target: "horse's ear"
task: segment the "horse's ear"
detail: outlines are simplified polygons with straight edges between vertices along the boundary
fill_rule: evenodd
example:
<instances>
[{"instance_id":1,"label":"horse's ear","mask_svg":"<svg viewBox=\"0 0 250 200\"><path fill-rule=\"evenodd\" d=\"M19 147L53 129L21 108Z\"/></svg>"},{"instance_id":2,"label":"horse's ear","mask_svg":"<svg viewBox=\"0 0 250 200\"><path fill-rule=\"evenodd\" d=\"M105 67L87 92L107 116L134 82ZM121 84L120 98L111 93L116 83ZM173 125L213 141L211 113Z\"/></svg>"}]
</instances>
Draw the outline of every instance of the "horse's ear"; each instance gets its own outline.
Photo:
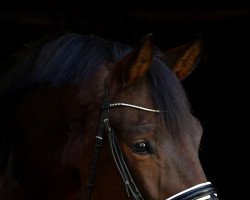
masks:
<instances>
[{"instance_id":1,"label":"horse's ear","mask_svg":"<svg viewBox=\"0 0 250 200\"><path fill-rule=\"evenodd\" d=\"M137 81L137 80L145 75L151 65L153 57L153 51L152 38L152 34L148 34L140 41L138 45L131 54L129 66L129 69L128 69L125 82L126 82L126 86L128 86Z\"/></svg>"},{"instance_id":2,"label":"horse's ear","mask_svg":"<svg viewBox=\"0 0 250 200\"><path fill-rule=\"evenodd\" d=\"M197 65L200 59L202 53L203 45L203 41L202 39L199 35L198 38L192 43L187 44L177 47L171 49L166 52L167 62L169 67L179 80L184 80L194 69Z\"/></svg>"},{"instance_id":3,"label":"horse's ear","mask_svg":"<svg viewBox=\"0 0 250 200\"><path fill-rule=\"evenodd\" d=\"M122 83L122 87L127 87L131 85L145 75L151 65L153 57L153 50L152 39L152 34L149 34L144 37L132 51L126 56L116 63L115 67L114 68L113 76L117 78L114 78L120 82L123 81Z\"/></svg>"}]
</instances>

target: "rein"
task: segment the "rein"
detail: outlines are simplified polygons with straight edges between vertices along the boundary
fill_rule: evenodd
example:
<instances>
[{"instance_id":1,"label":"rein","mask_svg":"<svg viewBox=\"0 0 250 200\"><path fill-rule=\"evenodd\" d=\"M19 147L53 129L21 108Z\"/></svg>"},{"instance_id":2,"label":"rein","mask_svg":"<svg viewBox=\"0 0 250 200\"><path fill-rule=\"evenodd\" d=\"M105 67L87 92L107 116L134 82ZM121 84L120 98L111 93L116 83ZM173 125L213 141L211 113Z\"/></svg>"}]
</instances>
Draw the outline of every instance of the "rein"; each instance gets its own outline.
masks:
<instances>
[{"instance_id":1,"label":"rein","mask_svg":"<svg viewBox=\"0 0 250 200\"><path fill-rule=\"evenodd\" d=\"M114 129L110 126L109 121L109 110L112 109L122 107L127 107L135 109L142 110L148 112L158 113L161 111L157 110L148 108L136 105L125 103L117 102L119 103L109 103L109 95L107 90L105 94L100 123L98 133L95 137L96 137L95 149L93 158L91 164L89 178L87 184L87 188L86 199L91 200L91 198L95 182L96 173L97 165L100 155L100 153L103 141L103 137L104 131L108 137L109 145L112 155L118 170L123 180L128 196L129 197L131 196L133 200L142 200L144 199L141 194L132 177L128 167L124 159L123 154L117 139Z\"/></svg>"}]
</instances>

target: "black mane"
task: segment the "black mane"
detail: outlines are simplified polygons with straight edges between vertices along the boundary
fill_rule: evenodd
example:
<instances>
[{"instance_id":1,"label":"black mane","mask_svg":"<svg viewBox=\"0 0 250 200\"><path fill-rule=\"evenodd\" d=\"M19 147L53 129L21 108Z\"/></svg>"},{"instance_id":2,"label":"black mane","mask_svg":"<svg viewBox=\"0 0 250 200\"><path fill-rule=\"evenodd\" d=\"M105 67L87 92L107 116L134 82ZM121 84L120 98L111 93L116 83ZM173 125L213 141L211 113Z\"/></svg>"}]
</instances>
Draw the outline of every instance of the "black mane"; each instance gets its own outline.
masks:
<instances>
[{"instance_id":1,"label":"black mane","mask_svg":"<svg viewBox=\"0 0 250 200\"><path fill-rule=\"evenodd\" d=\"M0 91L4 93L11 91L12 93L20 89L30 88L40 85L49 85L53 87L59 87L68 84L77 84L88 77L92 77L96 71L103 63L112 61L116 59L119 59L120 55L119 49L126 49L118 42L107 41L99 37L91 35L68 34L51 40L40 43L31 49L31 51L25 55L19 63L11 69L7 75L1 78ZM130 49L126 48L127 53Z\"/></svg>"}]
</instances>

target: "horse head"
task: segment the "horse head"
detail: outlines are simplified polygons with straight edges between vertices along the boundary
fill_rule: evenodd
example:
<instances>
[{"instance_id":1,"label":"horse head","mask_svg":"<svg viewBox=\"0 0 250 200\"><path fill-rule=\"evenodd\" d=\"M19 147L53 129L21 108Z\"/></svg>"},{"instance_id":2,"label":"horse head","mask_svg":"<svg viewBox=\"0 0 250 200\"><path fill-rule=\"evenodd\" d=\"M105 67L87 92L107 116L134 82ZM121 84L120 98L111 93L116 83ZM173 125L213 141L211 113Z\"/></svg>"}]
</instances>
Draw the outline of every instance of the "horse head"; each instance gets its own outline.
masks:
<instances>
[{"instance_id":1,"label":"horse head","mask_svg":"<svg viewBox=\"0 0 250 200\"><path fill-rule=\"evenodd\" d=\"M190 195L190 190L196 194L195 198L199 198L216 199L211 185L207 181L198 157L198 153L200 142L202 135L202 128L199 120L192 115L184 92L179 82L188 76L196 65L200 57L202 46L201 40L197 39L193 44L185 45L170 50L164 55L153 48L150 36L146 36L137 47L121 59L112 65L109 69L104 83L105 87L103 98L103 102L105 115L101 120L108 120L108 128L115 139L109 139L111 151L107 151L106 155L113 154L115 162L123 180L127 193L135 199L164 199L187 189L188 195L182 193L173 197L176 199L192 199ZM120 182L113 177L109 177L109 167L105 171L105 166L100 163L107 162L107 157L106 160L100 161L99 175L103 172L108 177L103 176L103 187L96 187L100 190L110 191L112 198L115 198L114 185ZM200 194L196 189L202 187ZM169 67L163 62L165 61L169 62ZM204 193L204 190L209 190L209 194ZM121 159L119 154L123 154ZM98 196L97 192L94 196Z\"/></svg>"},{"instance_id":2,"label":"horse head","mask_svg":"<svg viewBox=\"0 0 250 200\"><path fill-rule=\"evenodd\" d=\"M24 64L17 70L10 73L5 80L7 92L11 85L11 95L5 95L5 103L10 105L2 110L8 110L8 120L14 124L11 128L5 129L6 135L13 132L17 140L11 144L9 163L6 170L10 172L17 189L10 188L25 199L116 199L128 199L128 195L135 200L149 199L158 200L167 198L172 200L217 199L216 195L212 186L207 180L201 165L198 152L202 133L202 128L199 120L192 115L187 98L180 82L189 75L199 60L202 47L202 43L200 39L191 44L172 49L164 53L153 46L151 36L147 36L139 42L138 46L133 49L118 42L111 42L91 36L84 36L71 34L62 37L46 44L28 59L24 60ZM25 70L21 69L26 66Z\"/></svg>"}]
</instances>

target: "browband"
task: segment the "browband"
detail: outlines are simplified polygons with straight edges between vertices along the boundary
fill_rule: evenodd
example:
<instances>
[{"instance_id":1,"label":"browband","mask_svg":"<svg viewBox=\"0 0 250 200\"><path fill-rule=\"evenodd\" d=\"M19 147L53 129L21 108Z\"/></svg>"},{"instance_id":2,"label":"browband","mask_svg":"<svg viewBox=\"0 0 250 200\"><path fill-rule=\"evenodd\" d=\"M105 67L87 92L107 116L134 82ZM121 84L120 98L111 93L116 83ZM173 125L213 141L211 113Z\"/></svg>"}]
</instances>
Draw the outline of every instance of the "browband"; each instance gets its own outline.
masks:
<instances>
[{"instance_id":1,"label":"browband","mask_svg":"<svg viewBox=\"0 0 250 200\"><path fill-rule=\"evenodd\" d=\"M106 110L119 107L128 107L141 110L149 112L153 112L158 113L162 111L154 109L144 107L131 104L120 102L117 103L112 103L108 104L108 106L103 108L103 110Z\"/></svg>"}]
</instances>

